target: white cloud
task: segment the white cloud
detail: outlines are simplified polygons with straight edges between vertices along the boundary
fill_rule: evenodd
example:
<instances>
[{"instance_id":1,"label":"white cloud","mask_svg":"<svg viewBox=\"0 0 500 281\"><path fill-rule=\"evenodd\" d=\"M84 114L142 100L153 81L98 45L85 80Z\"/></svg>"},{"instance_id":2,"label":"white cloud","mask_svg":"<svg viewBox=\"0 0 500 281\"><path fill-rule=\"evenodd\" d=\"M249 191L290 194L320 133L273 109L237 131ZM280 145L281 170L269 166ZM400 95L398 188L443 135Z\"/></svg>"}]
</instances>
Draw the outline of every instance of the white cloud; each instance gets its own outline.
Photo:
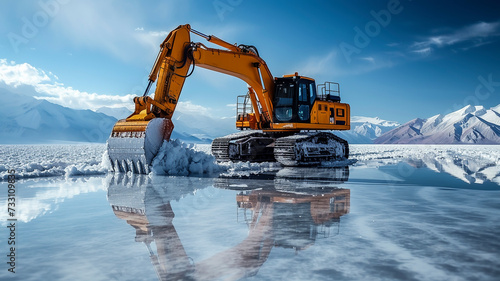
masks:
<instances>
[{"instance_id":1,"label":"white cloud","mask_svg":"<svg viewBox=\"0 0 500 281\"><path fill-rule=\"evenodd\" d=\"M176 107L176 110L187 113L196 113L200 115L211 116L212 116L212 111L210 108L200 105L194 104L190 101L179 101Z\"/></svg>"},{"instance_id":2,"label":"white cloud","mask_svg":"<svg viewBox=\"0 0 500 281\"><path fill-rule=\"evenodd\" d=\"M45 99L51 102L64 106L76 109L88 109L95 110L103 106L113 105L119 107L126 107L132 110L133 108L132 95L121 96L115 95L103 95L95 93L84 92L74 89L56 81L58 79L56 75L50 72L46 72L27 63L17 64L13 61L9 62L5 59L0 59L0 81L8 86L16 88L20 86L31 86L35 91L35 97L41 99Z\"/></svg>"},{"instance_id":3,"label":"white cloud","mask_svg":"<svg viewBox=\"0 0 500 281\"><path fill-rule=\"evenodd\" d=\"M51 84L43 83L35 86L35 90L44 96L35 96L35 98L48 100L48 101L68 107L78 109L87 109L96 110L103 106L124 107L128 108L129 110L133 110L133 99L134 95L119 96L117 95L105 95L94 93L83 92L72 88L73 87L66 87L62 84L58 83Z\"/></svg>"},{"instance_id":4,"label":"white cloud","mask_svg":"<svg viewBox=\"0 0 500 281\"><path fill-rule=\"evenodd\" d=\"M154 37L161 37L163 38L167 36L170 32L168 31L150 31L146 34L148 34Z\"/></svg>"},{"instance_id":5,"label":"white cloud","mask_svg":"<svg viewBox=\"0 0 500 281\"><path fill-rule=\"evenodd\" d=\"M469 48L483 45L488 43L496 37L500 37L500 22L493 22L489 23L485 22L480 22L467 26L463 27L447 34L436 35L427 37L423 40L414 43L411 47L415 53L428 55L432 48L439 48L456 45L461 43L471 45L462 49L469 49Z\"/></svg>"},{"instance_id":6,"label":"white cloud","mask_svg":"<svg viewBox=\"0 0 500 281\"><path fill-rule=\"evenodd\" d=\"M57 81L58 79L56 75L33 66L27 63L17 64L13 61L9 62L5 59L0 59L0 84L4 84L9 87L21 89L24 94L29 94L38 99L43 99L56 104L75 109L85 109L96 110L102 107L112 107L116 108L125 107L132 111L134 110L133 95L129 94L124 96L93 93L78 90ZM190 100L177 102L177 111L185 113L196 113L197 115L213 117L215 111L211 108L195 104ZM234 104L229 104L228 106L237 106Z\"/></svg>"},{"instance_id":7,"label":"white cloud","mask_svg":"<svg viewBox=\"0 0 500 281\"><path fill-rule=\"evenodd\" d=\"M425 47L421 49L412 50L414 51L411 52L419 54L423 56L427 56L431 54L432 50L430 47Z\"/></svg>"},{"instance_id":8,"label":"white cloud","mask_svg":"<svg viewBox=\"0 0 500 281\"><path fill-rule=\"evenodd\" d=\"M21 64L17 64L13 61L7 62L7 59L0 59L0 80L9 86L17 87L21 85L29 85L34 86L42 82L46 81L50 81L49 76L42 70L37 69L34 67L26 63Z\"/></svg>"},{"instance_id":9,"label":"white cloud","mask_svg":"<svg viewBox=\"0 0 500 281\"><path fill-rule=\"evenodd\" d=\"M19 213L16 215L18 220L26 223L53 211L57 210L59 204L70 198L83 194L95 192L106 189L106 185L102 183L103 180L99 178L89 178L84 180L82 179L71 180L67 179L59 182L52 183L50 188L36 182L26 187L36 191L35 196L22 198L19 202ZM5 221L7 215L5 212L0 215L0 220Z\"/></svg>"},{"instance_id":10,"label":"white cloud","mask_svg":"<svg viewBox=\"0 0 500 281\"><path fill-rule=\"evenodd\" d=\"M372 58L371 56L369 57L365 57L361 58L361 59L369 62L373 64L375 64L375 60L373 56Z\"/></svg>"}]
</instances>

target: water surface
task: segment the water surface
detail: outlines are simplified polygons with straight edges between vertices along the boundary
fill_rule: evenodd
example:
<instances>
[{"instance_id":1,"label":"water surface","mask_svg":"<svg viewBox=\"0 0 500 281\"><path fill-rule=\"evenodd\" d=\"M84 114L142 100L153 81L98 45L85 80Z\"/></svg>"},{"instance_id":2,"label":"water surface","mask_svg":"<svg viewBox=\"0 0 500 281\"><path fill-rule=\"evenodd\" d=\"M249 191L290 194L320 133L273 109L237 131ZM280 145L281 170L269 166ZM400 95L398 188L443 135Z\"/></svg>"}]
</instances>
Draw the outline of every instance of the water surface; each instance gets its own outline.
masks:
<instances>
[{"instance_id":1,"label":"water surface","mask_svg":"<svg viewBox=\"0 0 500 281\"><path fill-rule=\"evenodd\" d=\"M0 274L2 280L291 280L497 280L500 275L500 189L498 183L481 176L480 172L469 173L463 168L463 176L407 161L365 164L339 168L312 169L306 168L288 168L241 175L237 178L139 176L113 175L64 178L40 178L23 180L17 183L16 274L8 272L6 215L2 213L1 247L3 259ZM0 199L6 203L6 191Z\"/></svg>"}]
</instances>

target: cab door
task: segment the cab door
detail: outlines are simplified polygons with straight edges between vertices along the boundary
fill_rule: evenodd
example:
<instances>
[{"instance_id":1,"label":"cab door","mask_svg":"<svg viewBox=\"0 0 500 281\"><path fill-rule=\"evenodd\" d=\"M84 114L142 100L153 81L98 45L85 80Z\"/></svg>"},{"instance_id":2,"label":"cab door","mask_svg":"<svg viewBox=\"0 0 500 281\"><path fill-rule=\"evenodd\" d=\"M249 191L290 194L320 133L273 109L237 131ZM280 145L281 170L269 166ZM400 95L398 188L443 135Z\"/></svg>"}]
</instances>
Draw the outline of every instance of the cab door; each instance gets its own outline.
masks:
<instances>
[{"instance_id":1,"label":"cab door","mask_svg":"<svg viewBox=\"0 0 500 281\"><path fill-rule=\"evenodd\" d=\"M298 87L297 112L298 122L309 122L310 118L310 108L311 110L309 96L307 88L308 88L306 83L300 82Z\"/></svg>"}]
</instances>

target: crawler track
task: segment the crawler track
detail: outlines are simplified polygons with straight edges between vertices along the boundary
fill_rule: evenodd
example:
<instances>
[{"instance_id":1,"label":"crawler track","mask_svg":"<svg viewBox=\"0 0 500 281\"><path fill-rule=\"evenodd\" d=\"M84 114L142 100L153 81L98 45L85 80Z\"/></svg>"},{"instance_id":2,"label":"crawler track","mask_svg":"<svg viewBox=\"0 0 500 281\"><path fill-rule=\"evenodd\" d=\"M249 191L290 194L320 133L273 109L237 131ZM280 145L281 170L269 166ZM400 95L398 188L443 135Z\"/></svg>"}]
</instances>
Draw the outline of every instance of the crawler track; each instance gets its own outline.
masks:
<instances>
[{"instance_id":1,"label":"crawler track","mask_svg":"<svg viewBox=\"0 0 500 281\"><path fill-rule=\"evenodd\" d=\"M278 138L275 142L274 153L276 160L285 166L311 166L318 165L322 162L329 161L336 161L348 159L349 154L349 147L347 141L331 133L323 132L318 133L303 133L285 137Z\"/></svg>"},{"instance_id":2,"label":"crawler track","mask_svg":"<svg viewBox=\"0 0 500 281\"><path fill-rule=\"evenodd\" d=\"M339 161L347 159L349 154L349 147L347 141L331 133L324 132L314 133L301 133L287 136L283 134L272 134L260 131L245 131L214 139L212 143L212 153L219 162L230 161L248 161L252 162L277 161L286 166L314 166L326 161Z\"/></svg>"},{"instance_id":3,"label":"crawler track","mask_svg":"<svg viewBox=\"0 0 500 281\"><path fill-rule=\"evenodd\" d=\"M219 162L228 161L249 161L253 162L276 161L273 154L273 146L275 139L275 137L261 131L245 131L214 139L212 143L212 153Z\"/></svg>"}]
</instances>

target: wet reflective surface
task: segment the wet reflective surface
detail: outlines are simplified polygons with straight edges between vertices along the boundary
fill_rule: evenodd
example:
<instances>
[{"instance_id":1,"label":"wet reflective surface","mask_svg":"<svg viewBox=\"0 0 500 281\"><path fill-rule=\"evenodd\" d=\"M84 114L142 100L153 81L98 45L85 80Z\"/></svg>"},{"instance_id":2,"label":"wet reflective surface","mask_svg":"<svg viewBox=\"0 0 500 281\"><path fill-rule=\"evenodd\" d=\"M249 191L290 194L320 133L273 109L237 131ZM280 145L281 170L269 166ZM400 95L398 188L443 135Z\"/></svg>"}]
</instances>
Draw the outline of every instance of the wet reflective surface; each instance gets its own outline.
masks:
<instances>
[{"instance_id":1,"label":"wet reflective surface","mask_svg":"<svg viewBox=\"0 0 500 281\"><path fill-rule=\"evenodd\" d=\"M495 181L466 181L451 173L409 161L402 162L326 169L288 168L250 173L242 178L210 178L112 175L92 177L33 179L17 182L18 216L16 235L16 274L8 273L7 258L3 253L0 280L296 280L497 280L500 275L500 187ZM4 254L8 249L7 240L6 215L2 214L1 249ZM6 202L6 193L2 193L1 202Z\"/></svg>"}]
</instances>

